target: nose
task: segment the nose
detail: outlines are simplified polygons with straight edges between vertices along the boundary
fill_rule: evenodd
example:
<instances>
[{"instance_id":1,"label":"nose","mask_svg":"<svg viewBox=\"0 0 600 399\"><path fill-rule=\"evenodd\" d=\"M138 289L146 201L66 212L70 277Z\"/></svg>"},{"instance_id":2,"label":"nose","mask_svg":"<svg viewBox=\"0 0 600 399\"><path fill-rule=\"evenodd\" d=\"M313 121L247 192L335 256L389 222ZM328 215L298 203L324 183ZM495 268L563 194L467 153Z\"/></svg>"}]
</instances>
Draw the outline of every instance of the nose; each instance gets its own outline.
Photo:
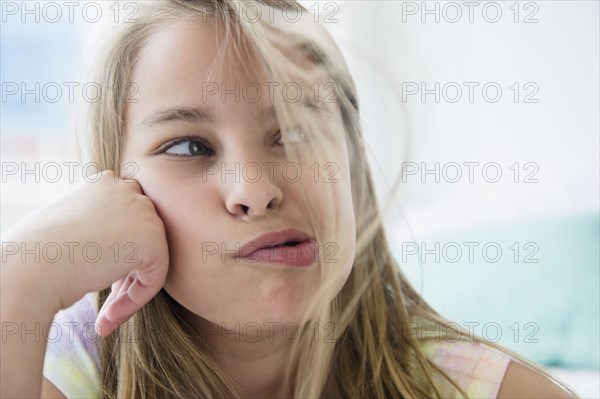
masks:
<instances>
[{"instance_id":1,"label":"nose","mask_svg":"<svg viewBox=\"0 0 600 399\"><path fill-rule=\"evenodd\" d=\"M243 173L234 181L228 183L228 192L226 196L225 204L227 209L230 214L240 217L248 217L252 218L266 215L268 209L277 209L283 201L283 192L274 179L262 172L259 178L245 176Z\"/></svg>"}]
</instances>

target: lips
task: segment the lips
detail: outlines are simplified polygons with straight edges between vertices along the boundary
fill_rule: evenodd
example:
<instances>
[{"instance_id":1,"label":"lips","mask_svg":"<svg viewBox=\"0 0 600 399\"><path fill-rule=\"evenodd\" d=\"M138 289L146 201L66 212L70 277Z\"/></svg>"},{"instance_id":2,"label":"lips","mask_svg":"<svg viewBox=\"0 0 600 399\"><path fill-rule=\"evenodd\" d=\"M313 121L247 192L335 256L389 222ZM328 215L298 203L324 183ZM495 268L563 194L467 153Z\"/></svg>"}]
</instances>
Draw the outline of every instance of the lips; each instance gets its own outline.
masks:
<instances>
[{"instance_id":1,"label":"lips","mask_svg":"<svg viewBox=\"0 0 600 399\"><path fill-rule=\"evenodd\" d=\"M238 257L249 257L259 250L278 247L296 245L305 242L310 241L312 238L307 234L301 230L293 228L289 228L284 230L271 232L260 236L243 245L236 255Z\"/></svg>"},{"instance_id":2,"label":"lips","mask_svg":"<svg viewBox=\"0 0 600 399\"><path fill-rule=\"evenodd\" d=\"M288 228L283 230L271 232L260 236L243 245L236 254L236 258L254 262L283 264L291 266L307 266L315 263L317 258L318 248L316 241L309 235L303 231L295 228Z\"/></svg>"}]
</instances>

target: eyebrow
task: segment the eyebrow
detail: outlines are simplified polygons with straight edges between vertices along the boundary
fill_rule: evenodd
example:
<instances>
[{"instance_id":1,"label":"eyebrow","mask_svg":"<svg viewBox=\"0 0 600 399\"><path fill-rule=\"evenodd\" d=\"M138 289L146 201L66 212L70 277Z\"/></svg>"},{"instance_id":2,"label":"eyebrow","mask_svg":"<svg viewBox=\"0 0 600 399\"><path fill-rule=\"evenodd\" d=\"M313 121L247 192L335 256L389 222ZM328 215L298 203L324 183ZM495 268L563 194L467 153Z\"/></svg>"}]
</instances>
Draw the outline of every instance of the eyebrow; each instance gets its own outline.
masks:
<instances>
[{"instance_id":1,"label":"eyebrow","mask_svg":"<svg viewBox=\"0 0 600 399\"><path fill-rule=\"evenodd\" d=\"M139 126L155 126L172 122L182 121L184 122L214 124L215 122L214 112L210 108L198 107L175 107L173 108L163 109L152 113L141 121ZM267 121L275 118L276 116L275 110L273 106L260 108L257 115L260 121Z\"/></svg>"},{"instance_id":2,"label":"eyebrow","mask_svg":"<svg viewBox=\"0 0 600 399\"><path fill-rule=\"evenodd\" d=\"M155 111L140 122L140 126L156 126L179 121L195 123L215 124L215 118L211 108L196 107L177 107ZM273 105L266 107L261 107L258 111L257 117L259 121L266 122L276 118L276 112ZM306 101L302 104L306 107L315 111L330 111L327 107L322 104Z\"/></svg>"},{"instance_id":3,"label":"eyebrow","mask_svg":"<svg viewBox=\"0 0 600 399\"><path fill-rule=\"evenodd\" d=\"M177 121L184 121L194 123L203 123L214 124L214 117L212 112L209 108L193 107L177 107L173 108L165 109L154 112L142 120L139 126L154 126Z\"/></svg>"}]
</instances>

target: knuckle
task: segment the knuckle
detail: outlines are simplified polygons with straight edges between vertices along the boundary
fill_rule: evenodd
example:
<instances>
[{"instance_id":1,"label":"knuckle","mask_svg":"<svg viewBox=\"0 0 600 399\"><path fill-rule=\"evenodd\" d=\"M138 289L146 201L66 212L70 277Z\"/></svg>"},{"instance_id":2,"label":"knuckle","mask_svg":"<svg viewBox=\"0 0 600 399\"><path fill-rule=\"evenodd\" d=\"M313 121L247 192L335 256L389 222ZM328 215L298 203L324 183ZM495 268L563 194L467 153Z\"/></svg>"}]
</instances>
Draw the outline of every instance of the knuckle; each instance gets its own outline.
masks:
<instances>
[{"instance_id":1,"label":"knuckle","mask_svg":"<svg viewBox=\"0 0 600 399\"><path fill-rule=\"evenodd\" d=\"M125 187L138 193L142 193L142 189L141 186L138 181L134 180L123 180Z\"/></svg>"}]
</instances>

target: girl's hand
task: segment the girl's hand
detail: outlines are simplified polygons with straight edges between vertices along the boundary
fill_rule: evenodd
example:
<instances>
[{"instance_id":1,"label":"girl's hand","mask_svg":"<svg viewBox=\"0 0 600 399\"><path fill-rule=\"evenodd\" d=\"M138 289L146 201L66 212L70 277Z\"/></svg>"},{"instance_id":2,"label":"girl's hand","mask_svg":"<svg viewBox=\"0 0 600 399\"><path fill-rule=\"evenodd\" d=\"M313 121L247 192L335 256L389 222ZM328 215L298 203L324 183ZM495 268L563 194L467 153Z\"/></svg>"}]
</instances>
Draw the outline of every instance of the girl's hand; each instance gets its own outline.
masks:
<instances>
[{"instance_id":1,"label":"girl's hand","mask_svg":"<svg viewBox=\"0 0 600 399\"><path fill-rule=\"evenodd\" d=\"M169 264L168 249L164 226L151 200L143 194L141 187L136 181L118 179L112 171L104 171L78 184L68 195L31 215L9 234L8 240L25 248L60 248L63 256L57 261L48 262L43 255L40 263L23 262L27 257L19 257L20 263L5 266L18 266L17 274L24 274L40 282L46 287L43 291L48 298L37 298L53 304L60 309L69 307L87 293L103 289L112 284L112 291L99 313L96 326L97 332L103 336L107 336L156 295L164 284Z\"/></svg>"}]
</instances>

